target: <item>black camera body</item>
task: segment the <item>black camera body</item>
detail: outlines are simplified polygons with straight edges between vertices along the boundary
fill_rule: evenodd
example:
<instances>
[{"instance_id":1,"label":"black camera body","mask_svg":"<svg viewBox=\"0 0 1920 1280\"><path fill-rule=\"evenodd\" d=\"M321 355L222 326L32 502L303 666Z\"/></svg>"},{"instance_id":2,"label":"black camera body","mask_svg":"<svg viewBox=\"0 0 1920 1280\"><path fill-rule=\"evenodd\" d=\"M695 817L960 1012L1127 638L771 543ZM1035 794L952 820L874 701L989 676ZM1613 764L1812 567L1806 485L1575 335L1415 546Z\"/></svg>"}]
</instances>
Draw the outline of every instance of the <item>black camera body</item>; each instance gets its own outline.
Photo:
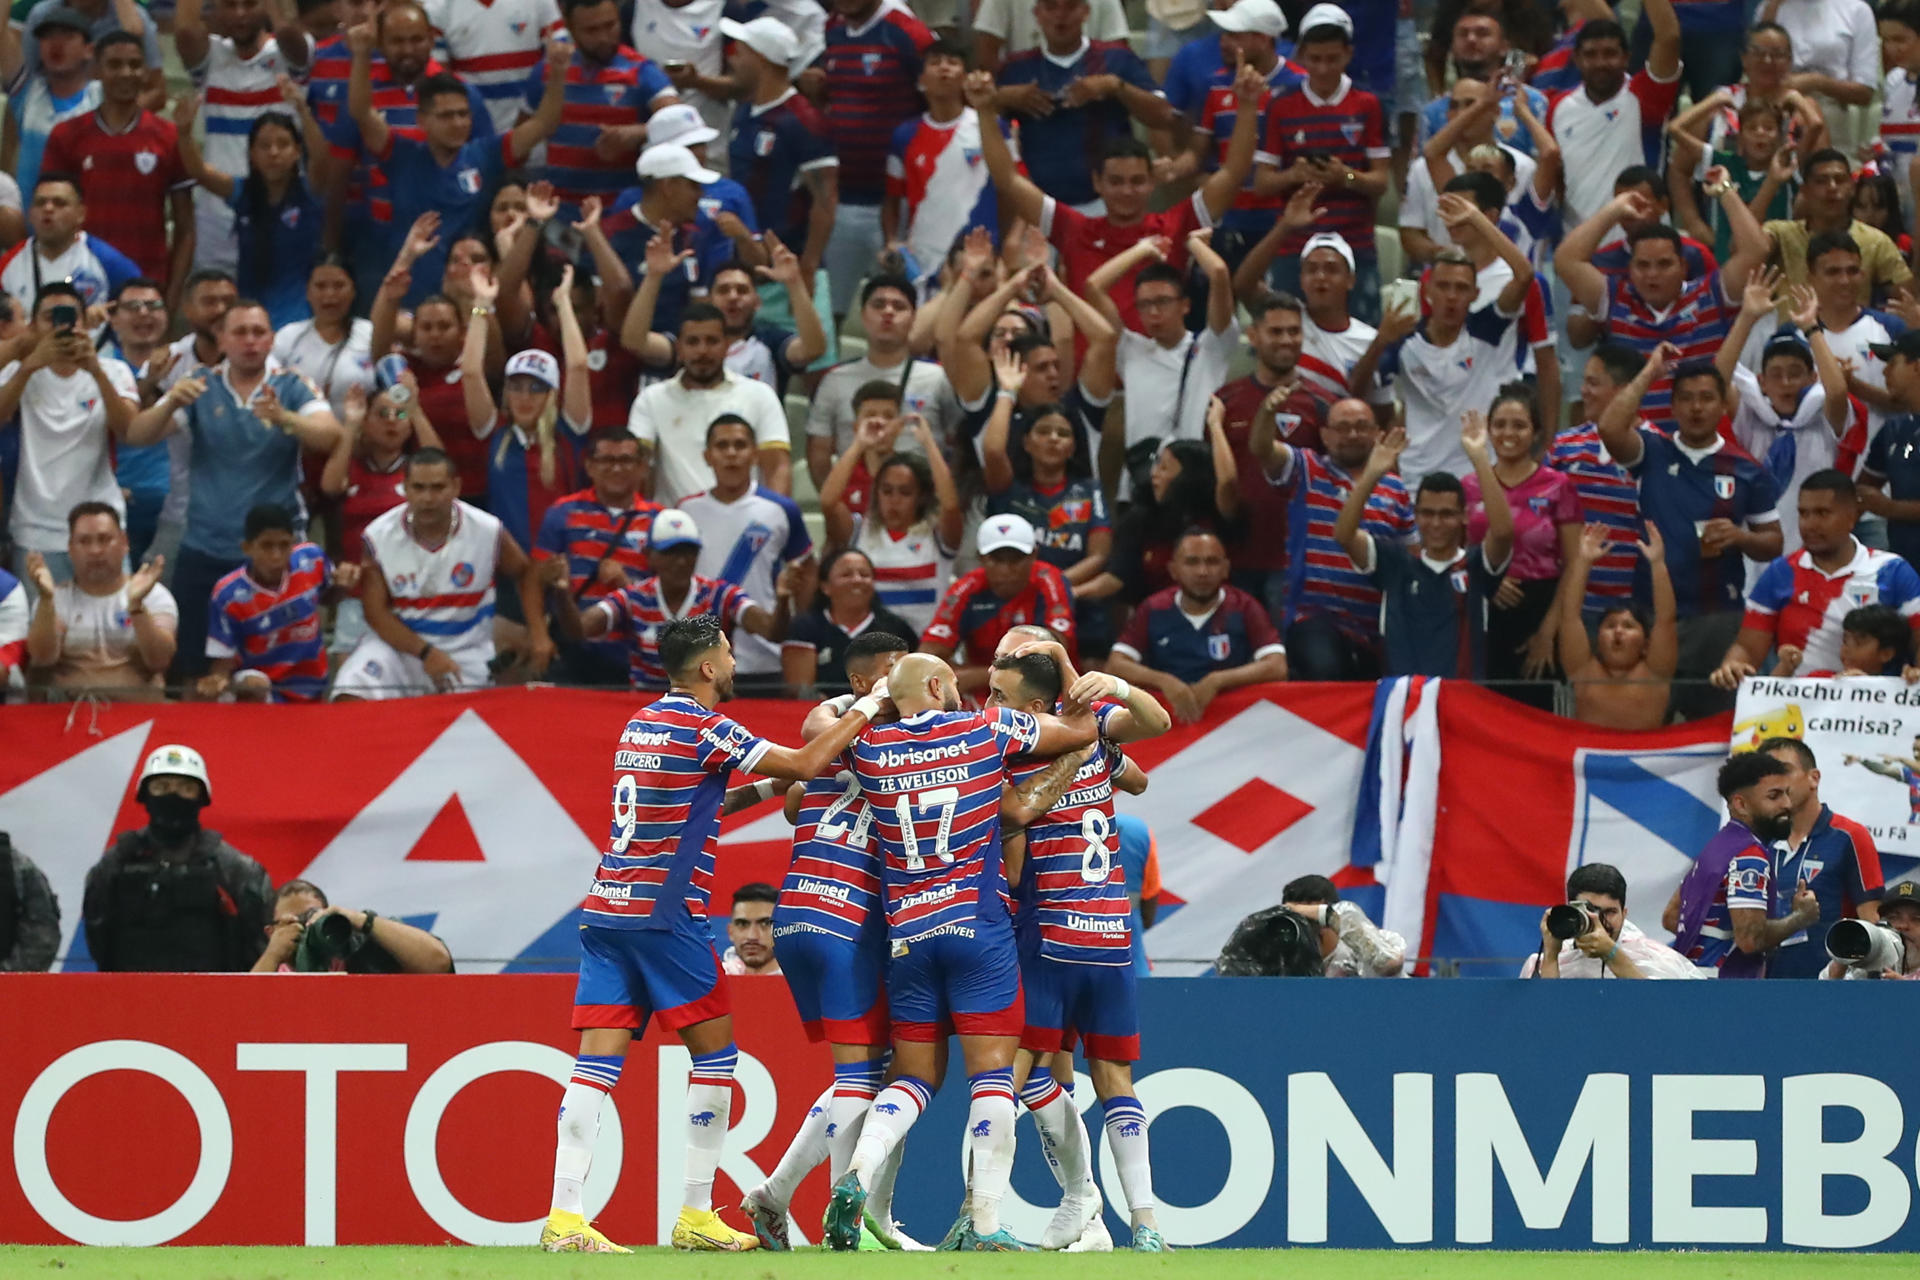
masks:
<instances>
[{"instance_id":1,"label":"black camera body","mask_svg":"<svg viewBox=\"0 0 1920 1280\"><path fill-rule=\"evenodd\" d=\"M1591 905L1584 901L1576 900L1551 907L1547 914L1547 928L1551 936L1562 941L1570 941L1593 931L1598 924Z\"/></svg>"},{"instance_id":2,"label":"black camera body","mask_svg":"<svg viewBox=\"0 0 1920 1280\"><path fill-rule=\"evenodd\" d=\"M1281 905L1252 914L1238 925L1216 961L1216 972L1224 976L1324 976L1325 969L1320 947L1319 924Z\"/></svg>"},{"instance_id":3,"label":"black camera body","mask_svg":"<svg viewBox=\"0 0 1920 1280\"><path fill-rule=\"evenodd\" d=\"M316 907L303 914L301 920L305 926L296 949L293 967L299 972L326 972L335 968L335 961L345 964L364 943L364 939L346 916L338 913L321 915Z\"/></svg>"}]
</instances>

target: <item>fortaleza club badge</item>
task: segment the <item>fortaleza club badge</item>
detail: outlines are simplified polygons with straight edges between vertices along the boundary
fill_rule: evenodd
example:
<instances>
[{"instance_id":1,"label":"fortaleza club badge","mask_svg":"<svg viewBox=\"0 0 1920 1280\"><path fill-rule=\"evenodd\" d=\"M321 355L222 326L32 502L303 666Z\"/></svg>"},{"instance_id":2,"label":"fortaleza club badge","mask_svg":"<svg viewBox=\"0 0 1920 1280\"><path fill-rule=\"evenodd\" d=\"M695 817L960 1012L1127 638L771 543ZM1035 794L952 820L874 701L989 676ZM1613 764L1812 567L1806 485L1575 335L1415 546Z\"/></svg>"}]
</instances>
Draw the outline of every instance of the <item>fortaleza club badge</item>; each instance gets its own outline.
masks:
<instances>
[{"instance_id":1,"label":"fortaleza club badge","mask_svg":"<svg viewBox=\"0 0 1920 1280\"><path fill-rule=\"evenodd\" d=\"M483 185L481 174L477 168L468 168L460 171L456 178L457 184L462 192L468 195L478 195Z\"/></svg>"}]
</instances>

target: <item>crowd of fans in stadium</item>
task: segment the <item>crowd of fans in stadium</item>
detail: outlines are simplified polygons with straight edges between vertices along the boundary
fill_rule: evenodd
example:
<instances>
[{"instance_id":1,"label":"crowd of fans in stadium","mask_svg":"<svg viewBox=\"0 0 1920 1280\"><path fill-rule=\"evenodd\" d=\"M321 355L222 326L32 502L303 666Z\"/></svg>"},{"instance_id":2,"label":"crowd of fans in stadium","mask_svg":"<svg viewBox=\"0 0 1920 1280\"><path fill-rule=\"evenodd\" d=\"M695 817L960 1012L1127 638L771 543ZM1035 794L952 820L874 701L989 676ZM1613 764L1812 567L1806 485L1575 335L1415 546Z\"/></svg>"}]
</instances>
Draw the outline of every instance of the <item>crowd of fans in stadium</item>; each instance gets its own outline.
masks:
<instances>
[{"instance_id":1,"label":"crowd of fans in stadium","mask_svg":"<svg viewBox=\"0 0 1920 1280\"><path fill-rule=\"evenodd\" d=\"M800 0L177 0L22 0L0 40L8 97L0 164L0 440L10 572L0 568L0 667L16 691L271 701L390 697L527 679L664 689L654 638L666 621L712 610L732 629L744 694L840 689L845 644L870 627L909 635L977 692L1009 626L1047 625L1082 659L1160 693L1183 721L1237 684L1415 674L1484 677L1547 707L1563 674L1582 720L1636 728L1721 707L1747 672L1909 671L1920 598L1920 375L1909 219L1919 134L1920 1L1641 0L1628 27L1605 0L1149 1L1140 37L1116 0L985 0L963 25L949 4Z\"/></svg>"}]
</instances>

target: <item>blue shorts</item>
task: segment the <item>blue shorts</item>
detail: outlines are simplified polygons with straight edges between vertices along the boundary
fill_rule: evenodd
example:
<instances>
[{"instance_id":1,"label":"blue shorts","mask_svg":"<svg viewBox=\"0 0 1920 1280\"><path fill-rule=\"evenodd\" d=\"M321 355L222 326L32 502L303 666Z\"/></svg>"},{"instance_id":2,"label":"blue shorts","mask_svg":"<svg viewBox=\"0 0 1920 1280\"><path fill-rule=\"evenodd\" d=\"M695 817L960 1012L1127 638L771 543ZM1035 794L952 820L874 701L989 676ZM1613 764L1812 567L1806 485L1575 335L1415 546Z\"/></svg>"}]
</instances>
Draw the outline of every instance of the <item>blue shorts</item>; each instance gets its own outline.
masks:
<instances>
[{"instance_id":1,"label":"blue shorts","mask_svg":"<svg viewBox=\"0 0 1920 1280\"><path fill-rule=\"evenodd\" d=\"M887 953L884 920L877 920L853 942L832 934L783 923L776 911L774 930L774 956L788 985L809 1040L851 1045L885 1045L889 1040L888 1004L883 983Z\"/></svg>"},{"instance_id":2,"label":"blue shorts","mask_svg":"<svg viewBox=\"0 0 1920 1280\"><path fill-rule=\"evenodd\" d=\"M942 1037L945 1022L959 1035L1018 1037L1025 1023L1019 963L1012 930L1006 919L973 922L971 937L952 933L931 935L894 948L886 981L895 1038L930 1043Z\"/></svg>"},{"instance_id":3,"label":"blue shorts","mask_svg":"<svg viewBox=\"0 0 1920 1280\"><path fill-rule=\"evenodd\" d=\"M1131 964L1109 965L1078 964L1042 958L1025 966L1026 1024L1021 1037L1021 1047L1035 1053L1052 1053L1070 1045L1069 1035L1077 1031L1089 1060L1135 1062L1140 1058L1135 976Z\"/></svg>"},{"instance_id":4,"label":"blue shorts","mask_svg":"<svg viewBox=\"0 0 1920 1280\"><path fill-rule=\"evenodd\" d=\"M643 1031L653 1015L664 1029L676 1030L731 1013L728 989L709 933L688 923L668 931L608 928L592 925L581 926L581 960L571 1027L577 1030L609 1028Z\"/></svg>"}]
</instances>

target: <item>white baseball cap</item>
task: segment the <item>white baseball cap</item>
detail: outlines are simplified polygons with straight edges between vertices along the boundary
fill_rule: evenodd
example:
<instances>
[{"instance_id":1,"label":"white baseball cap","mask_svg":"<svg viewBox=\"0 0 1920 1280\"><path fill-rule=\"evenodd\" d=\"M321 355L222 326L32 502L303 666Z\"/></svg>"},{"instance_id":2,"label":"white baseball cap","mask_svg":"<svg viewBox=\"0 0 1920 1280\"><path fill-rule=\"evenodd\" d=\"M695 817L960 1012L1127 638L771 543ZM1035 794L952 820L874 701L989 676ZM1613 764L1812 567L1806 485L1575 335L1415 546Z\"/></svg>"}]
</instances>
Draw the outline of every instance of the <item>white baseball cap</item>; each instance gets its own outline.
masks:
<instances>
[{"instance_id":1,"label":"white baseball cap","mask_svg":"<svg viewBox=\"0 0 1920 1280\"><path fill-rule=\"evenodd\" d=\"M1322 232L1314 234L1304 243L1300 255L1301 261L1317 249L1331 249L1344 259L1350 270L1356 270L1356 258L1350 243L1341 235L1337 233Z\"/></svg>"},{"instance_id":2,"label":"white baseball cap","mask_svg":"<svg viewBox=\"0 0 1920 1280\"><path fill-rule=\"evenodd\" d=\"M560 372L558 363L554 356L544 350L528 349L517 353L506 363L505 378L510 379L516 376L531 376L543 382L550 388L557 389L560 384Z\"/></svg>"},{"instance_id":3,"label":"white baseball cap","mask_svg":"<svg viewBox=\"0 0 1920 1280\"><path fill-rule=\"evenodd\" d=\"M1355 31L1354 18L1338 5L1331 3L1319 3L1312 6L1303 17L1300 30L1303 34L1323 26L1333 26L1342 29L1351 40Z\"/></svg>"},{"instance_id":4,"label":"white baseball cap","mask_svg":"<svg viewBox=\"0 0 1920 1280\"><path fill-rule=\"evenodd\" d=\"M703 543L696 525L690 515L678 509L665 509L655 515L648 537L649 549L664 550L685 546L699 547Z\"/></svg>"},{"instance_id":5,"label":"white baseball cap","mask_svg":"<svg viewBox=\"0 0 1920 1280\"><path fill-rule=\"evenodd\" d=\"M1228 32L1261 34L1276 39L1288 30L1287 19L1275 0L1237 0L1227 10L1209 10L1207 16L1221 29Z\"/></svg>"},{"instance_id":6,"label":"white baseball cap","mask_svg":"<svg viewBox=\"0 0 1920 1280\"><path fill-rule=\"evenodd\" d=\"M1008 514L991 517L980 525L977 534L977 551L984 556L1001 549L1015 549L1025 554L1033 554L1036 544L1036 535L1033 526L1023 517Z\"/></svg>"},{"instance_id":7,"label":"white baseball cap","mask_svg":"<svg viewBox=\"0 0 1920 1280\"><path fill-rule=\"evenodd\" d=\"M685 103L676 103L658 109L647 120L647 148L677 144L687 148L716 139L720 134L707 124L693 105Z\"/></svg>"},{"instance_id":8,"label":"white baseball cap","mask_svg":"<svg viewBox=\"0 0 1920 1280\"><path fill-rule=\"evenodd\" d=\"M800 44L794 33L773 16L762 16L745 23L723 17L719 24L722 33L728 38L740 42L768 61L782 67L789 66L799 54Z\"/></svg>"},{"instance_id":9,"label":"white baseball cap","mask_svg":"<svg viewBox=\"0 0 1920 1280\"><path fill-rule=\"evenodd\" d=\"M676 177L688 178L704 186L718 180L719 174L702 166L686 146L677 144L662 144L645 148L636 164L636 171L641 180L654 180Z\"/></svg>"},{"instance_id":10,"label":"white baseball cap","mask_svg":"<svg viewBox=\"0 0 1920 1280\"><path fill-rule=\"evenodd\" d=\"M167 744L159 747L148 756L140 774L136 788L136 795L143 794L147 780L160 776L174 776L196 779L202 784L207 800L211 802L211 787L209 774L202 756L193 748L180 744Z\"/></svg>"}]
</instances>

